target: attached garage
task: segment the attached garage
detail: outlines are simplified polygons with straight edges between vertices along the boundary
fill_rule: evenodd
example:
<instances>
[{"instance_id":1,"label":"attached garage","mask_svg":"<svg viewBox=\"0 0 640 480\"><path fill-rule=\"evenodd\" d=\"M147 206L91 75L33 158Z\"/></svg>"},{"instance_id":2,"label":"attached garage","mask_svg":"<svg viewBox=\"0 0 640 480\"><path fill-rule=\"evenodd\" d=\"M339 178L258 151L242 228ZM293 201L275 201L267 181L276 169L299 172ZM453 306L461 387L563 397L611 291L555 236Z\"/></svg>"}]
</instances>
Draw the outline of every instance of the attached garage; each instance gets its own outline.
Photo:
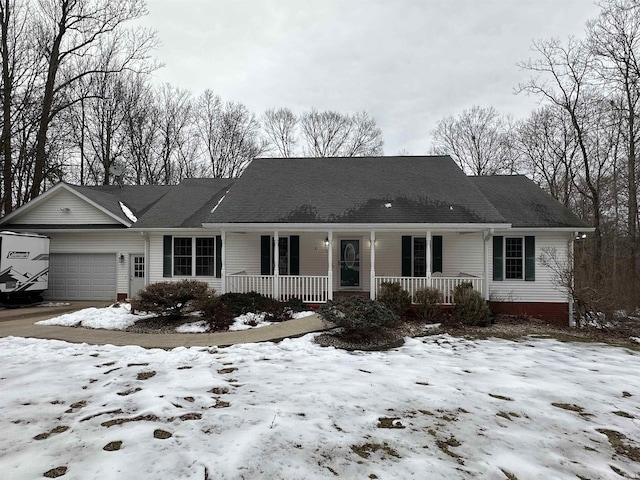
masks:
<instances>
[{"instance_id":1,"label":"attached garage","mask_svg":"<svg viewBox=\"0 0 640 480\"><path fill-rule=\"evenodd\" d=\"M116 300L116 253L98 254L69 254L51 253L50 257L49 272L49 288L44 297L48 299L65 300Z\"/></svg>"}]
</instances>

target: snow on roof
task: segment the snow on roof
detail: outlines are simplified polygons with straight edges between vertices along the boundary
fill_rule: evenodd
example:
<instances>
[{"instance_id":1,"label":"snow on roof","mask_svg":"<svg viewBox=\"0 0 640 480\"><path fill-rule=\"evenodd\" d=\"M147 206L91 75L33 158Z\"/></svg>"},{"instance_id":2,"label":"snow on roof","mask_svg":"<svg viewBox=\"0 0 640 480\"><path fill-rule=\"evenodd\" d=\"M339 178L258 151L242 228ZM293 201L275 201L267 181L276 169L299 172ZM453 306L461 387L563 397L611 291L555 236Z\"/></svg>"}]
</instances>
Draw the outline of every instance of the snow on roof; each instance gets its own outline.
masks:
<instances>
[{"instance_id":1,"label":"snow on roof","mask_svg":"<svg viewBox=\"0 0 640 480\"><path fill-rule=\"evenodd\" d=\"M133 213L123 202L119 201L119 204L121 209L127 218L131 221L135 223L137 220L137 218Z\"/></svg>"}]
</instances>

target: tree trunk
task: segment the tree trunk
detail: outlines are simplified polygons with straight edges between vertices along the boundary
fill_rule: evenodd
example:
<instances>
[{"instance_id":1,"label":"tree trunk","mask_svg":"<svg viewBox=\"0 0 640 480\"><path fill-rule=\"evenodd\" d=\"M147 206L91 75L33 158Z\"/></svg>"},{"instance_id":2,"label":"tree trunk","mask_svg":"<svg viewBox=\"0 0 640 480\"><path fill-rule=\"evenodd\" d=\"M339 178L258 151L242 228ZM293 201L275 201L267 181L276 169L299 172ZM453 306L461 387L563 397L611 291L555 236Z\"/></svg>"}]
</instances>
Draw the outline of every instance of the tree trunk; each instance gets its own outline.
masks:
<instances>
[{"instance_id":1,"label":"tree trunk","mask_svg":"<svg viewBox=\"0 0 640 480\"><path fill-rule=\"evenodd\" d=\"M2 97L2 105L3 125L2 129L3 181L3 190L4 194L3 198L2 207L5 215L10 213L13 209L13 181L12 168L13 164L12 153L12 125L11 110L13 91L13 80L9 62L8 40L10 19L10 4L9 0L5 0L2 15L0 19L2 40L2 80L4 89Z\"/></svg>"},{"instance_id":2,"label":"tree trunk","mask_svg":"<svg viewBox=\"0 0 640 480\"><path fill-rule=\"evenodd\" d=\"M51 119L51 115L54 99L54 95L56 78L60 62L60 46L66 31L67 11L65 2L62 9L62 15L58 25L59 29L52 45L51 52L49 57L47 77L43 93L42 110L40 115L36 140L35 162L33 174L33 179L30 191L29 198L34 199L39 195L44 179L45 170L47 165L47 134Z\"/></svg>"}]
</instances>

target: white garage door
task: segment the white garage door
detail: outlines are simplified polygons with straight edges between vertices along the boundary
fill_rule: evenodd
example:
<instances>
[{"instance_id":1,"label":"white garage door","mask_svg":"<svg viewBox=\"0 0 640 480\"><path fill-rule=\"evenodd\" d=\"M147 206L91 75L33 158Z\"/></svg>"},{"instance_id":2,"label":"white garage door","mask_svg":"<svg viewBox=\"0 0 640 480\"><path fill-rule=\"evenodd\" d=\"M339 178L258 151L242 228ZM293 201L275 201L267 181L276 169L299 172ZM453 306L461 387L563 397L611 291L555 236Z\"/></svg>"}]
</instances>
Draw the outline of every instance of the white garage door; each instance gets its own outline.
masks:
<instances>
[{"instance_id":1,"label":"white garage door","mask_svg":"<svg viewBox=\"0 0 640 480\"><path fill-rule=\"evenodd\" d=\"M116 254L52 254L50 255L49 276L49 288L44 298L60 300L116 300Z\"/></svg>"}]
</instances>

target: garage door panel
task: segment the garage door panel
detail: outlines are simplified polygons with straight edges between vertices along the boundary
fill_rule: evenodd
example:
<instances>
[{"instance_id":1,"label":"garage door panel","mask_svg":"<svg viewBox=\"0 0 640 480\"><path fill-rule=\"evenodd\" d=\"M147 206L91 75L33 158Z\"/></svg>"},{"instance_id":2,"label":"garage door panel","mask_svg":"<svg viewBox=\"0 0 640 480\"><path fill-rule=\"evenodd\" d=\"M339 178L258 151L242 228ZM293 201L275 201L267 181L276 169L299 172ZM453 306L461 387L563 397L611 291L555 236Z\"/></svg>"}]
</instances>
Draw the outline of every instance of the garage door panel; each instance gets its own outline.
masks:
<instances>
[{"instance_id":1,"label":"garage door panel","mask_svg":"<svg viewBox=\"0 0 640 480\"><path fill-rule=\"evenodd\" d=\"M116 298L116 254L50 254L50 264L49 289L44 296L49 299L66 300L112 300Z\"/></svg>"}]
</instances>

